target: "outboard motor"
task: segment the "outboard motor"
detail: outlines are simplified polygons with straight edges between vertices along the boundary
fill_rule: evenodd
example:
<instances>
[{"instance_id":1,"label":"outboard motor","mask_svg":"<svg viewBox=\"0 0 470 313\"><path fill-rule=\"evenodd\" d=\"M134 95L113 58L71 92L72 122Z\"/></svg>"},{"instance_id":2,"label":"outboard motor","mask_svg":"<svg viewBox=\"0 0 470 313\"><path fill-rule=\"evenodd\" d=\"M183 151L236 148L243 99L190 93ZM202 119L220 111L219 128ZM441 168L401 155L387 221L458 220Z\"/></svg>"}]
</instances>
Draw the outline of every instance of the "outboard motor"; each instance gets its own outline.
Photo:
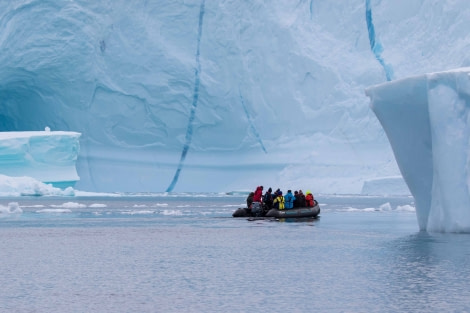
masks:
<instances>
[{"instance_id":1,"label":"outboard motor","mask_svg":"<svg viewBox=\"0 0 470 313\"><path fill-rule=\"evenodd\" d=\"M263 210L263 208L261 202L253 202L251 208L252 215L257 217L262 216Z\"/></svg>"}]
</instances>

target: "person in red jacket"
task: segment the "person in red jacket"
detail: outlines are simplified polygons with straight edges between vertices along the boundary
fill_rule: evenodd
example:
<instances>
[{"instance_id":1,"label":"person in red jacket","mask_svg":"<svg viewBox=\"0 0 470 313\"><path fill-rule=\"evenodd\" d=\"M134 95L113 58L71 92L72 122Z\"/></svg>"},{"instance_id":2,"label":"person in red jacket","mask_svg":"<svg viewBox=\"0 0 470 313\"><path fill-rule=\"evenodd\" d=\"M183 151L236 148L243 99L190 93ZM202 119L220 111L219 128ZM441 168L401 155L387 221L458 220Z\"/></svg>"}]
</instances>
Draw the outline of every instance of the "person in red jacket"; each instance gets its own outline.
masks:
<instances>
[{"instance_id":1,"label":"person in red jacket","mask_svg":"<svg viewBox=\"0 0 470 313\"><path fill-rule=\"evenodd\" d=\"M307 191L306 194L305 198L307 207L313 207L314 205L314 198L313 194L309 191Z\"/></svg>"},{"instance_id":2,"label":"person in red jacket","mask_svg":"<svg viewBox=\"0 0 470 313\"><path fill-rule=\"evenodd\" d=\"M263 187L264 186L258 186L256 189L253 199L253 202L258 202L262 203Z\"/></svg>"}]
</instances>

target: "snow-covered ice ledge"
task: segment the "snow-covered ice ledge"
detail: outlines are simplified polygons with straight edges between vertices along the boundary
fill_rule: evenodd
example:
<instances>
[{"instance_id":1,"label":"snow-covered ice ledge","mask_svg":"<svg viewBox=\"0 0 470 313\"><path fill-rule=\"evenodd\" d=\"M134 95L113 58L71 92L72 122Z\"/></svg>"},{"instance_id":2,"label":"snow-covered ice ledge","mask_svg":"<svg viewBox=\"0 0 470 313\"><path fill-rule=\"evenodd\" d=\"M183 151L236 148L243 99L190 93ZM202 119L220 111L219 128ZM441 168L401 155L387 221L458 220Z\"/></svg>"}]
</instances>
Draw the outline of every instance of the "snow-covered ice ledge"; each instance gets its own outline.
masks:
<instances>
[{"instance_id":1,"label":"snow-covered ice ledge","mask_svg":"<svg viewBox=\"0 0 470 313\"><path fill-rule=\"evenodd\" d=\"M0 132L0 174L13 177L31 177L43 183L50 183L55 187L64 188L73 186L79 179L76 169L76 163L79 151L79 139L81 134L77 132L59 131L50 131L47 127L45 131L4 132Z\"/></svg>"},{"instance_id":2,"label":"snow-covered ice ledge","mask_svg":"<svg viewBox=\"0 0 470 313\"><path fill-rule=\"evenodd\" d=\"M418 223L421 230L445 232L470 232L470 68L461 68L456 70L427 74L403 79L367 88L365 93L371 98L371 107L384 128L393 150L401 172L415 200Z\"/></svg>"}]
</instances>

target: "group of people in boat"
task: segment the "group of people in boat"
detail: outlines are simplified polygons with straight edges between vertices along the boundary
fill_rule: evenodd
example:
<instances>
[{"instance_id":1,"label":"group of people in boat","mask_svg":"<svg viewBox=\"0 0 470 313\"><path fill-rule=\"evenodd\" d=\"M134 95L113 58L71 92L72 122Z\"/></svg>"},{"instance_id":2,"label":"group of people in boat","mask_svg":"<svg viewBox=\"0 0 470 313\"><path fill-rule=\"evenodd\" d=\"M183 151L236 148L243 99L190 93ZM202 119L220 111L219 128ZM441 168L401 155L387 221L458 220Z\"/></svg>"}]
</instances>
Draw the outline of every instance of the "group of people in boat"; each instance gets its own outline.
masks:
<instances>
[{"instance_id":1,"label":"group of people in boat","mask_svg":"<svg viewBox=\"0 0 470 313\"><path fill-rule=\"evenodd\" d=\"M258 206L263 207L267 210L274 208L279 210L288 209L298 208L303 207L313 207L315 204L315 200L313 195L308 189L305 195L302 190L296 191L292 194L290 188L284 196L282 192L279 188L273 193L271 186L263 195L263 186L258 186L254 192L250 192L246 200L248 209L251 209L254 205Z\"/></svg>"}]
</instances>

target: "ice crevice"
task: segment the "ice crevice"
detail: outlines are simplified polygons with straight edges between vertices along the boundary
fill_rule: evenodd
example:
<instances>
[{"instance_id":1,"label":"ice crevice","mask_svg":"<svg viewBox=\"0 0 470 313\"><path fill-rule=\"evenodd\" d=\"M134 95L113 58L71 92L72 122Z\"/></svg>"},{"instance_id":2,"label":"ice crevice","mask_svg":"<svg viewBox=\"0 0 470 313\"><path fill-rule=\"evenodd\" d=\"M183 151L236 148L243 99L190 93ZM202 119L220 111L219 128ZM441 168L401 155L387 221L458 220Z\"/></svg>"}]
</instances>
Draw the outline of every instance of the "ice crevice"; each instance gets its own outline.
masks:
<instances>
[{"instance_id":1,"label":"ice crevice","mask_svg":"<svg viewBox=\"0 0 470 313\"><path fill-rule=\"evenodd\" d=\"M253 134L256 138L262 150L266 153L267 153L267 151L264 145L260 135L253 122L253 120L250 115L247 107L246 106L245 102L240 89L239 90L240 101L250 126L250 128Z\"/></svg>"},{"instance_id":2,"label":"ice crevice","mask_svg":"<svg viewBox=\"0 0 470 313\"><path fill-rule=\"evenodd\" d=\"M204 14L205 12L205 0L202 0L200 7L197 38L196 60L195 79L193 97L192 103L190 111L185 140L179 163L178 164L176 171L171 182L166 191L167 192L171 192L174 188L178 181L181 172L183 168L186 157L191 145L193 134L193 124L195 117L198 104L199 97L200 77L201 70L200 55L200 46L202 34Z\"/></svg>"},{"instance_id":3,"label":"ice crevice","mask_svg":"<svg viewBox=\"0 0 470 313\"><path fill-rule=\"evenodd\" d=\"M393 80L393 70L390 65L386 64L386 63L382 56L383 47L376 35L375 28L373 21L372 14L371 0L365 0L366 12L366 21L368 32L370 45L372 53L374 54L377 60L381 65L384 69L387 81Z\"/></svg>"}]
</instances>

